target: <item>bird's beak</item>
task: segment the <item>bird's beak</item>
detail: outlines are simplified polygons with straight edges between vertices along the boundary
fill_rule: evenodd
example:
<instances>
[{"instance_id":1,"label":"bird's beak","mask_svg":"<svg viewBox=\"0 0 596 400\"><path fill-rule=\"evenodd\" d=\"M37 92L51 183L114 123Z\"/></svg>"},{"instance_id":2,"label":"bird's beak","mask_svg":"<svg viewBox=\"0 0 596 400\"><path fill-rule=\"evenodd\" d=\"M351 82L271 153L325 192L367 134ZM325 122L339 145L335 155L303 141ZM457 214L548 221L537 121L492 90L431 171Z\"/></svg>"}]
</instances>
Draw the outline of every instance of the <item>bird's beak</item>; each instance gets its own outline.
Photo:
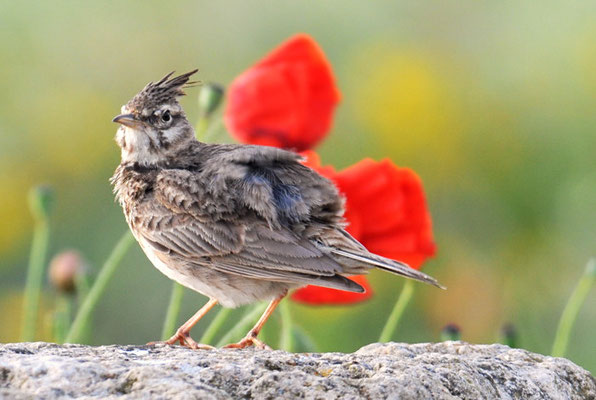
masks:
<instances>
[{"instance_id":1,"label":"bird's beak","mask_svg":"<svg viewBox=\"0 0 596 400\"><path fill-rule=\"evenodd\" d=\"M117 116L111 121L113 122L121 124L125 126L133 128L138 127L141 123L140 121L135 118L133 114L122 114Z\"/></svg>"}]
</instances>

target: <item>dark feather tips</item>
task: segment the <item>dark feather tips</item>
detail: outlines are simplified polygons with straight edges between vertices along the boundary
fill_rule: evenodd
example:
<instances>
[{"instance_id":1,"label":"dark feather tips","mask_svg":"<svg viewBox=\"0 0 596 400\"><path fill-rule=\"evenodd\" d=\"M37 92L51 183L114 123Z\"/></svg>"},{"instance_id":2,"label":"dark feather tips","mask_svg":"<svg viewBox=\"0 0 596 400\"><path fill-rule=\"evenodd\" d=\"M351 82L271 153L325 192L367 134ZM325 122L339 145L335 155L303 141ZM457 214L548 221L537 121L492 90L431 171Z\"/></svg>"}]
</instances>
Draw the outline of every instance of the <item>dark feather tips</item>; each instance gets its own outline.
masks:
<instances>
[{"instance_id":1,"label":"dark feather tips","mask_svg":"<svg viewBox=\"0 0 596 400\"><path fill-rule=\"evenodd\" d=\"M199 82L189 82L190 77L198 71L198 69L196 69L181 75L175 77L170 79L170 77L176 72L174 71L170 72L161 79L156 83L150 83L146 88L150 91L154 91L166 93L170 93L174 96L178 96L185 95L181 88L186 87L194 85Z\"/></svg>"},{"instance_id":2,"label":"dark feather tips","mask_svg":"<svg viewBox=\"0 0 596 400\"><path fill-rule=\"evenodd\" d=\"M196 86L199 82L195 81L189 81L190 77L199 70L196 69L181 75L173 77L174 71L167 74L156 82L151 82L128 103L129 109L139 112L144 109L151 108L170 101L175 101L177 97L185 95L183 88Z\"/></svg>"}]
</instances>

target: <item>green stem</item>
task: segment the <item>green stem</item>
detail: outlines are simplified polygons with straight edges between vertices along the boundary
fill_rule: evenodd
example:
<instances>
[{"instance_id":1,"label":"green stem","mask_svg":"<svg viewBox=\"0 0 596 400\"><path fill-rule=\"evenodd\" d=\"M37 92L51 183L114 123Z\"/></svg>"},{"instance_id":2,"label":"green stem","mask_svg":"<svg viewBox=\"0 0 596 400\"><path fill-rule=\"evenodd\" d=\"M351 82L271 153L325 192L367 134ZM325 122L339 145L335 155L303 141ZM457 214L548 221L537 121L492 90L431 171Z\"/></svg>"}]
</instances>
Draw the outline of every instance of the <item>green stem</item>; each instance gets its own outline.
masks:
<instances>
[{"instance_id":1,"label":"green stem","mask_svg":"<svg viewBox=\"0 0 596 400\"><path fill-rule=\"evenodd\" d=\"M295 350L301 352L318 352L318 347L312 339L303 329L296 325L293 325L293 333L295 340Z\"/></svg>"},{"instance_id":2,"label":"green stem","mask_svg":"<svg viewBox=\"0 0 596 400\"><path fill-rule=\"evenodd\" d=\"M196 125L195 130L195 135L198 141L203 141L206 132L209 126L209 118L205 116L200 116Z\"/></svg>"},{"instance_id":3,"label":"green stem","mask_svg":"<svg viewBox=\"0 0 596 400\"><path fill-rule=\"evenodd\" d=\"M176 328L176 324L181 306L182 301L184 293L184 287L178 283L174 282L172 288L170 299L163 327L161 336L164 341L168 339L173 335Z\"/></svg>"},{"instance_id":4,"label":"green stem","mask_svg":"<svg viewBox=\"0 0 596 400\"><path fill-rule=\"evenodd\" d=\"M22 336L21 340L25 342L34 341L36 333L36 325L38 314L40 294L44 273L49 240L49 223L47 218L43 217L36 220L31 249L26 283L23 307L23 321Z\"/></svg>"},{"instance_id":5,"label":"green stem","mask_svg":"<svg viewBox=\"0 0 596 400\"><path fill-rule=\"evenodd\" d=\"M75 279L75 284L77 299L77 303L82 303L88 294L90 290L91 284L89 275L88 271L84 270L80 273L76 274Z\"/></svg>"},{"instance_id":6,"label":"green stem","mask_svg":"<svg viewBox=\"0 0 596 400\"><path fill-rule=\"evenodd\" d=\"M220 347L229 343L233 340L241 337L250 330L265 310L268 304L257 304L257 305L248 310L248 311L241 320L237 322L237 324L228 331L217 344L216 347Z\"/></svg>"},{"instance_id":7,"label":"green stem","mask_svg":"<svg viewBox=\"0 0 596 400\"><path fill-rule=\"evenodd\" d=\"M203 137L203 142L207 143L211 143L216 141L216 140L224 130L223 129L223 118L217 118L210 123L208 127L205 131Z\"/></svg>"},{"instance_id":8,"label":"green stem","mask_svg":"<svg viewBox=\"0 0 596 400\"><path fill-rule=\"evenodd\" d=\"M397 328L400 320L404 312L414 293L414 282L411 280L407 280L404 285L398 299L395 304L393 309L383 329L378 342L386 342L390 341Z\"/></svg>"},{"instance_id":9,"label":"green stem","mask_svg":"<svg viewBox=\"0 0 596 400\"><path fill-rule=\"evenodd\" d=\"M291 352L292 352L294 348L293 331L293 326L289 303L287 300L281 302L279 306L280 311L281 315L281 328L280 341L279 348Z\"/></svg>"},{"instance_id":10,"label":"green stem","mask_svg":"<svg viewBox=\"0 0 596 400\"><path fill-rule=\"evenodd\" d=\"M565 307L560 319L553 344L551 355L555 357L561 357L565 356L569 340L570 334L580 309L584 302L596 279L596 259L590 259L583 275L574 289Z\"/></svg>"},{"instance_id":11,"label":"green stem","mask_svg":"<svg viewBox=\"0 0 596 400\"><path fill-rule=\"evenodd\" d=\"M207 328L198 343L206 344L210 344L213 340L216 334L225 322L232 311L232 308L221 308L219 312L216 315Z\"/></svg>"},{"instance_id":12,"label":"green stem","mask_svg":"<svg viewBox=\"0 0 596 400\"><path fill-rule=\"evenodd\" d=\"M90 319L92 313L105 290L109 282L117 268L120 262L134 241L134 238L128 230L121 238L112 251L110 255L101 269L95 281L88 294L85 298L79 309L72 325L64 342L70 343L79 342Z\"/></svg>"},{"instance_id":13,"label":"green stem","mask_svg":"<svg viewBox=\"0 0 596 400\"><path fill-rule=\"evenodd\" d=\"M84 270L75 276L75 283L77 299L77 306L80 307L88 295L91 288L91 279L89 275L88 271ZM88 343L90 339L91 335L92 325L91 321L85 325L85 326L79 337L79 341L83 343ZM68 332L65 332L62 342L63 342ZM70 329L70 319L68 329Z\"/></svg>"},{"instance_id":14,"label":"green stem","mask_svg":"<svg viewBox=\"0 0 596 400\"><path fill-rule=\"evenodd\" d=\"M58 343L63 343L68 331L70 324L73 306L73 299L71 295L63 293L59 293L57 298L56 305L56 310L54 314L54 318L53 323L54 340Z\"/></svg>"}]
</instances>

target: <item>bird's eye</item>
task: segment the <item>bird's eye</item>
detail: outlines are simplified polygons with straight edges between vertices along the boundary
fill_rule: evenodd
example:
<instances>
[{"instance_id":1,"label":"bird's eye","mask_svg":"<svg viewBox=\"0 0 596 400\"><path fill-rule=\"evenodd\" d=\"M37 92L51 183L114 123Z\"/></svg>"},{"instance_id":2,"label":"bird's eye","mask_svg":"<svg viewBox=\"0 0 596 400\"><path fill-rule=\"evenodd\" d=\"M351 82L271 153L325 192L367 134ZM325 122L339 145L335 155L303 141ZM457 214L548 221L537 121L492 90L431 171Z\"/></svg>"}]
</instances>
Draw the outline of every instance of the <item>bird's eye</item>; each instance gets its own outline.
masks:
<instances>
[{"instance_id":1,"label":"bird's eye","mask_svg":"<svg viewBox=\"0 0 596 400\"><path fill-rule=\"evenodd\" d=\"M170 122L172 118L169 110L166 110L161 116L162 121L165 122Z\"/></svg>"}]
</instances>

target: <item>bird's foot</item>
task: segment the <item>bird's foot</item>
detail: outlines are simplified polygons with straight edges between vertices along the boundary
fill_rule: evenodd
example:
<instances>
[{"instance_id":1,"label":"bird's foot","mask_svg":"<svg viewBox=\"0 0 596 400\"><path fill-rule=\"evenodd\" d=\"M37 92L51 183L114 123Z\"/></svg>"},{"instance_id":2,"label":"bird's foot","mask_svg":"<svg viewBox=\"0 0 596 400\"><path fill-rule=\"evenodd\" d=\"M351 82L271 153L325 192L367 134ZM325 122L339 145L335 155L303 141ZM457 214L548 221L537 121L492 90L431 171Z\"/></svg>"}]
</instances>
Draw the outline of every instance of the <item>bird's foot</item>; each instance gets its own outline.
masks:
<instances>
[{"instance_id":1,"label":"bird's foot","mask_svg":"<svg viewBox=\"0 0 596 400\"><path fill-rule=\"evenodd\" d=\"M178 331L169 339L165 341L160 341L147 343L147 345L154 345L158 344L175 345L178 341L181 346L196 350L196 349L209 350L215 349L214 347L209 345L201 344L198 343L191 338L189 332Z\"/></svg>"},{"instance_id":2,"label":"bird's foot","mask_svg":"<svg viewBox=\"0 0 596 400\"><path fill-rule=\"evenodd\" d=\"M237 349L242 349L250 346L254 346L255 348L260 349L272 350L268 345L256 338L256 334L250 333L242 339L236 343L228 344L222 348Z\"/></svg>"}]
</instances>

